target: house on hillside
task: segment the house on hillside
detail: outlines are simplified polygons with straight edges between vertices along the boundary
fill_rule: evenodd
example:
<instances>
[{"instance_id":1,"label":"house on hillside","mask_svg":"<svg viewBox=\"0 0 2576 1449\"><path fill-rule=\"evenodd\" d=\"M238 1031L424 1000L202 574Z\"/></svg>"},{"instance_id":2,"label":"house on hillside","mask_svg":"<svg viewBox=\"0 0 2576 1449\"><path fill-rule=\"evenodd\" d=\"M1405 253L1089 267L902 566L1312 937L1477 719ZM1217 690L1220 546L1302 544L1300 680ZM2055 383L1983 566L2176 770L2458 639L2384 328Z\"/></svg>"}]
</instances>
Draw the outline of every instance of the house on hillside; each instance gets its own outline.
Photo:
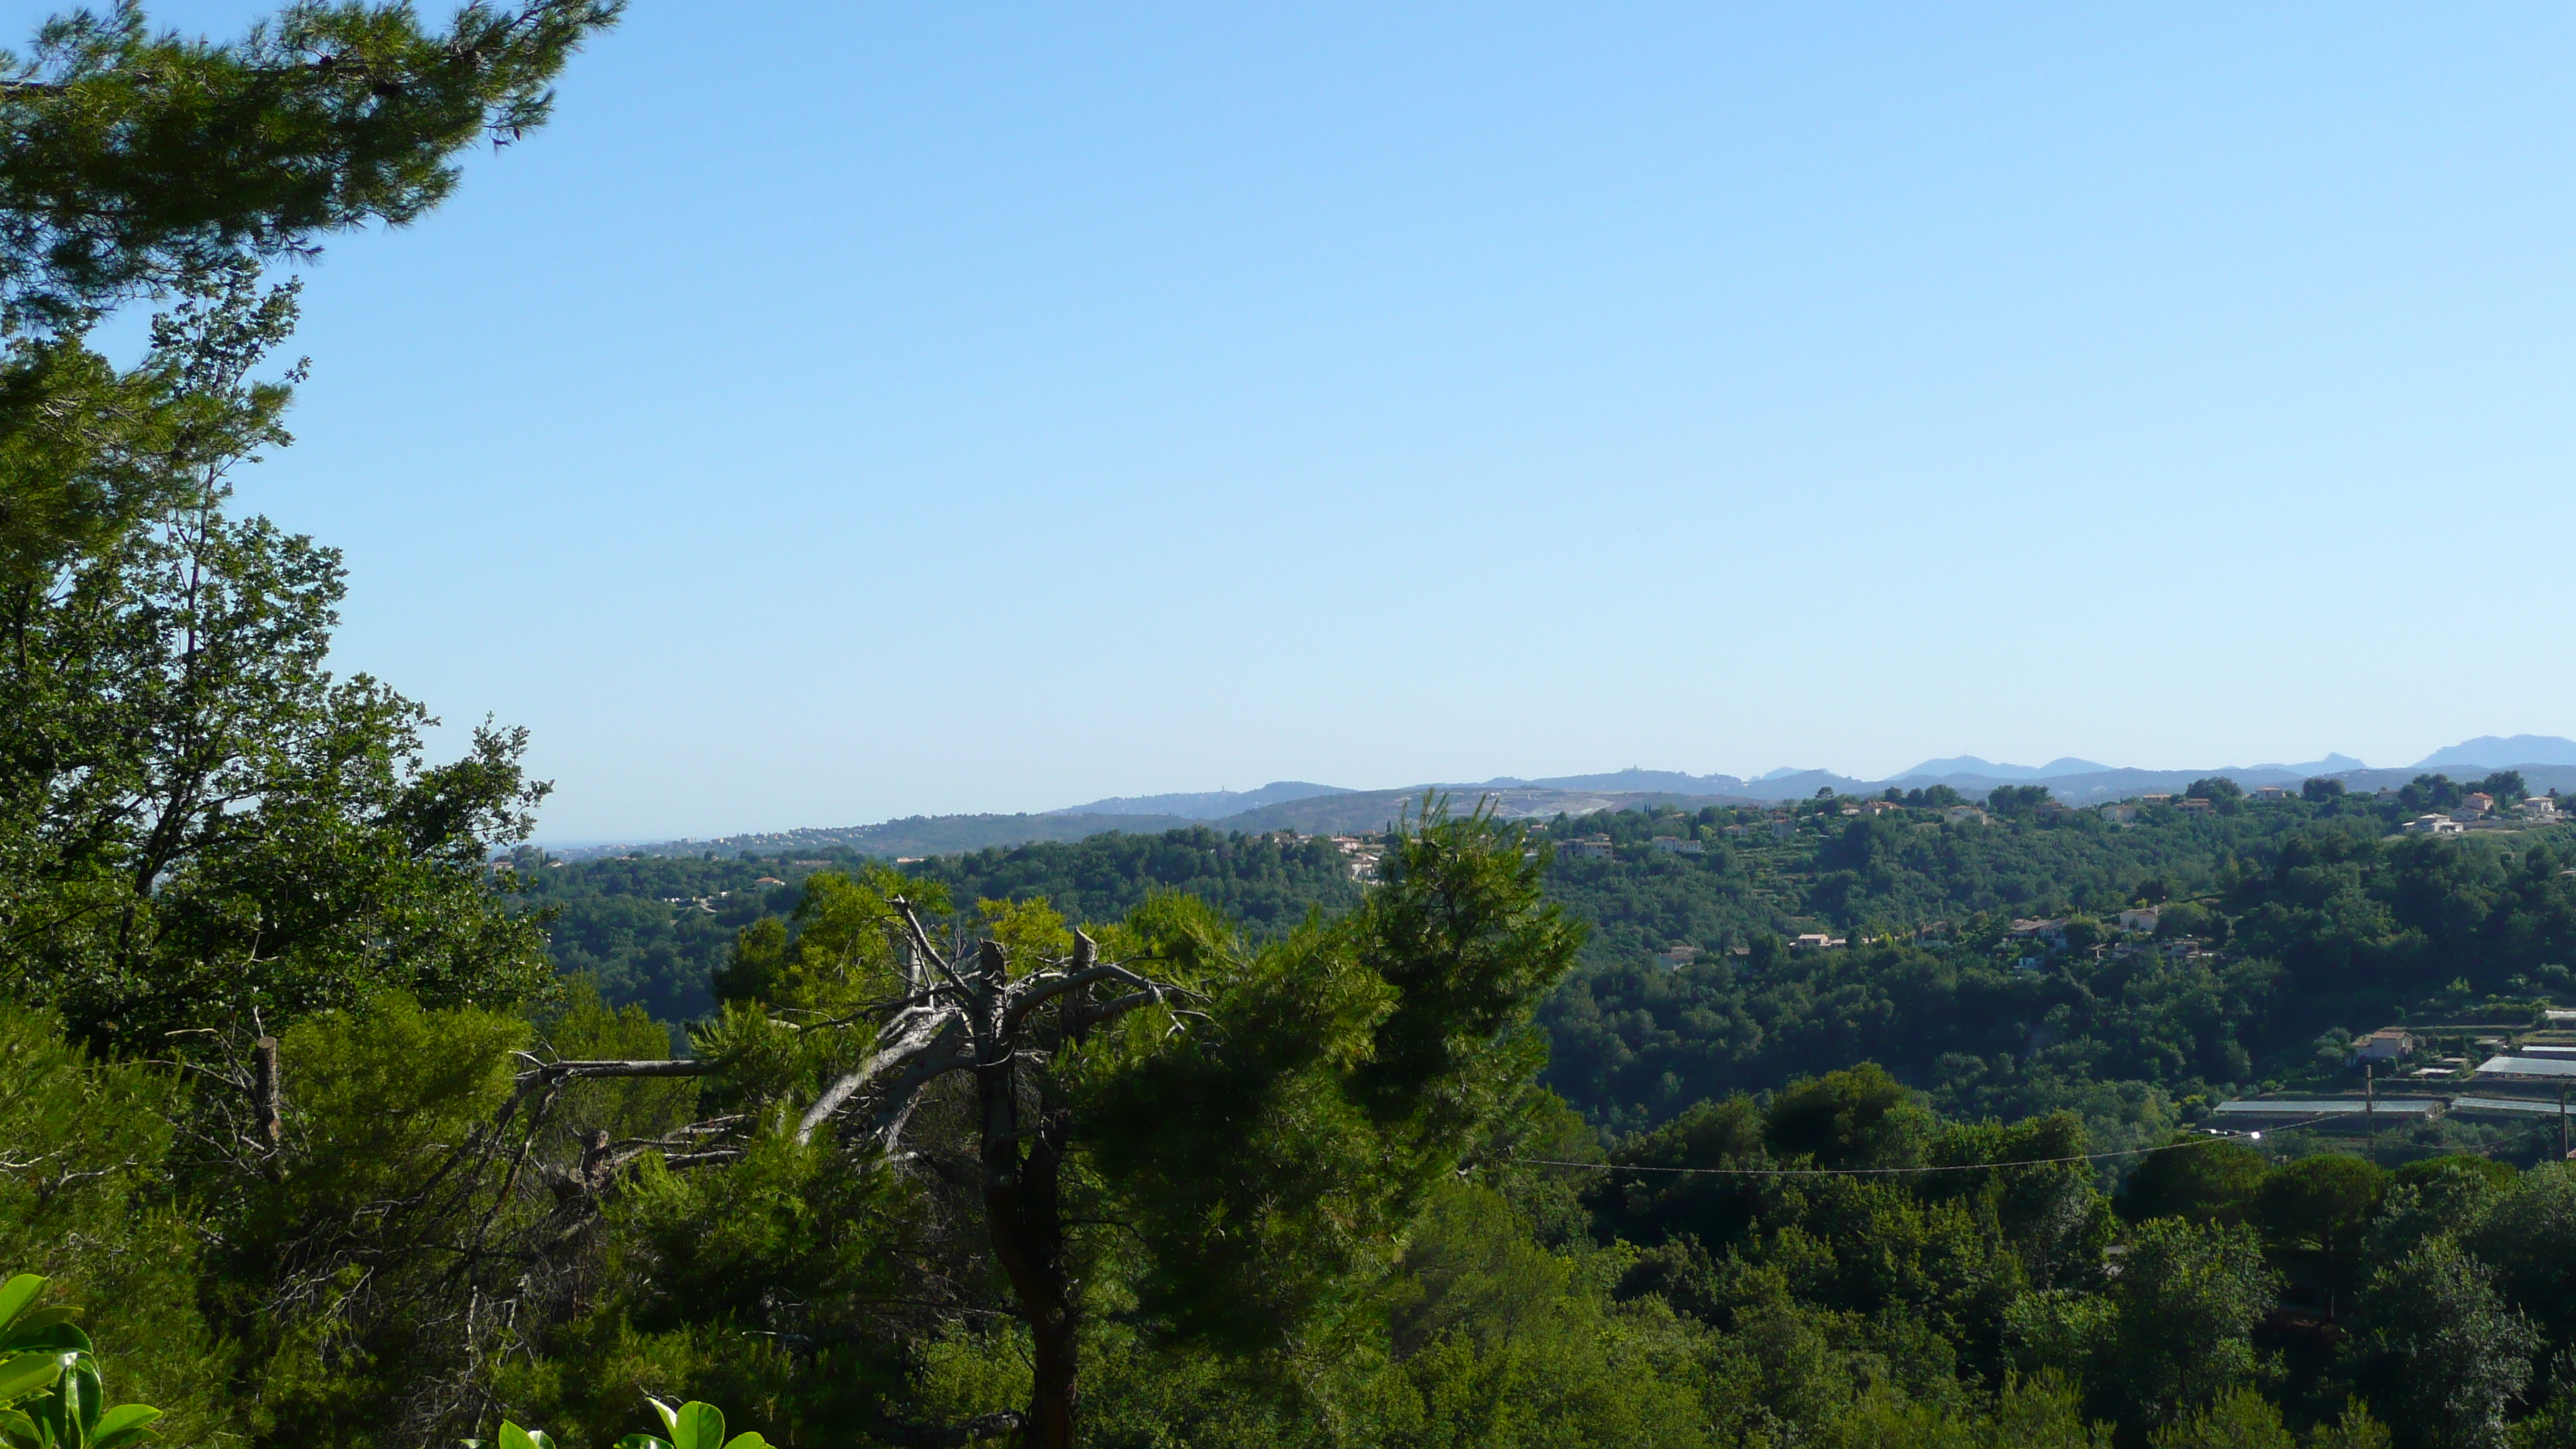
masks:
<instances>
[{"instance_id":1,"label":"house on hillside","mask_svg":"<svg viewBox=\"0 0 2576 1449\"><path fill-rule=\"evenodd\" d=\"M1704 845L1701 841L1671 836L1656 836L1649 841L1650 849L1665 853L1689 855L1699 855L1704 853Z\"/></svg>"},{"instance_id":2,"label":"house on hillside","mask_svg":"<svg viewBox=\"0 0 2576 1449\"><path fill-rule=\"evenodd\" d=\"M2012 939L2041 943L2055 950L2067 949L2066 920L2062 918L2043 918L2039 919L2017 919L2012 921L2009 934Z\"/></svg>"},{"instance_id":3,"label":"house on hillside","mask_svg":"<svg viewBox=\"0 0 2576 1449\"><path fill-rule=\"evenodd\" d=\"M1587 858L1610 859L1615 857L1615 846L1607 834L1596 834L1566 842L1559 846L1560 853L1570 858Z\"/></svg>"},{"instance_id":4,"label":"house on hillside","mask_svg":"<svg viewBox=\"0 0 2576 1449\"><path fill-rule=\"evenodd\" d=\"M1841 948L1847 945L1848 938L1831 936L1822 932L1816 933L1803 933L1794 938L1791 944L1792 952L1810 952Z\"/></svg>"},{"instance_id":5,"label":"house on hillside","mask_svg":"<svg viewBox=\"0 0 2576 1449\"><path fill-rule=\"evenodd\" d=\"M2492 813L2495 806L2494 796L2485 792L2470 792L2463 797L2462 808L2481 816Z\"/></svg>"},{"instance_id":6,"label":"house on hillside","mask_svg":"<svg viewBox=\"0 0 2576 1449\"><path fill-rule=\"evenodd\" d=\"M2149 907L2122 910L2117 917L2121 930L2143 934L2152 934L2156 931L2160 917L2159 908Z\"/></svg>"},{"instance_id":7,"label":"house on hillside","mask_svg":"<svg viewBox=\"0 0 2576 1449\"><path fill-rule=\"evenodd\" d=\"M2373 1062L2394 1062L2412 1054L2416 1045L2411 1034L2401 1028L2392 1026L2376 1030L2355 1044L2354 1056L2356 1061Z\"/></svg>"},{"instance_id":8,"label":"house on hillside","mask_svg":"<svg viewBox=\"0 0 2576 1449\"><path fill-rule=\"evenodd\" d=\"M2560 817L2556 800L2544 797L2534 797L2521 802L2517 811L2526 819L2542 823L2553 823Z\"/></svg>"},{"instance_id":9,"label":"house on hillside","mask_svg":"<svg viewBox=\"0 0 2576 1449\"><path fill-rule=\"evenodd\" d=\"M2140 798L2142 803L2152 805L2171 804L2176 797L2169 793L2145 793Z\"/></svg>"},{"instance_id":10,"label":"house on hillside","mask_svg":"<svg viewBox=\"0 0 2576 1449\"><path fill-rule=\"evenodd\" d=\"M2213 812L2215 807L2212 800L2200 797L2187 797L2177 802L2177 807L2186 814L2207 814Z\"/></svg>"},{"instance_id":11,"label":"house on hillside","mask_svg":"<svg viewBox=\"0 0 2576 1449\"><path fill-rule=\"evenodd\" d=\"M2276 785L2260 786L2252 792L2250 797L2258 801L2275 802L2290 798L2291 793L2287 786Z\"/></svg>"},{"instance_id":12,"label":"house on hillside","mask_svg":"<svg viewBox=\"0 0 2576 1449\"><path fill-rule=\"evenodd\" d=\"M2407 823L2400 828L2405 834L2451 835L2465 833L2465 823L2441 814L2425 814Z\"/></svg>"},{"instance_id":13,"label":"house on hillside","mask_svg":"<svg viewBox=\"0 0 2576 1449\"><path fill-rule=\"evenodd\" d=\"M1883 799L1873 799L1863 803L1860 809L1866 814L1873 817L1902 811L1904 807L1897 802Z\"/></svg>"},{"instance_id":14,"label":"house on hillside","mask_svg":"<svg viewBox=\"0 0 2576 1449\"><path fill-rule=\"evenodd\" d=\"M1677 943L1664 948L1656 954L1657 963L1668 970L1675 970L1694 964L1702 952L1695 946Z\"/></svg>"},{"instance_id":15,"label":"house on hillside","mask_svg":"<svg viewBox=\"0 0 2576 1449\"><path fill-rule=\"evenodd\" d=\"M2133 803L2115 803L2100 807L2099 813L2107 821L2115 825L2132 825L2139 819L2142 807Z\"/></svg>"},{"instance_id":16,"label":"house on hillside","mask_svg":"<svg viewBox=\"0 0 2576 1449\"><path fill-rule=\"evenodd\" d=\"M1990 824L1990 818L1984 811L1972 806L1959 805L1949 807L1945 812L1944 820L1954 824L1965 823Z\"/></svg>"}]
</instances>

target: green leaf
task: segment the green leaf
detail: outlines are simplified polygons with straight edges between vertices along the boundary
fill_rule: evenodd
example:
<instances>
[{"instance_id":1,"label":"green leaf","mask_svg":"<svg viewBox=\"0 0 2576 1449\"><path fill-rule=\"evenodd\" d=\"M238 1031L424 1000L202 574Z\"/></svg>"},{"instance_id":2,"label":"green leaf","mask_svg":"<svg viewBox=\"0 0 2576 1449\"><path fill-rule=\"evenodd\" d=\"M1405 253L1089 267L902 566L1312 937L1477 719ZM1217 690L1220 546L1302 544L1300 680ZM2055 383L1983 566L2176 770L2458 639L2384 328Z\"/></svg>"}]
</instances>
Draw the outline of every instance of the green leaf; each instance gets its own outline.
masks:
<instances>
[{"instance_id":1,"label":"green leaf","mask_svg":"<svg viewBox=\"0 0 2576 1449\"><path fill-rule=\"evenodd\" d=\"M85 1354L75 1354L68 1358L63 1379L57 1391L71 1417L69 1440L84 1438L98 1421L104 1406L103 1383L95 1361Z\"/></svg>"},{"instance_id":2,"label":"green leaf","mask_svg":"<svg viewBox=\"0 0 2576 1449\"><path fill-rule=\"evenodd\" d=\"M69 1352L87 1355L93 1351L93 1345L85 1332L76 1325L66 1321L57 1320L14 1332L0 1342L0 1354L19 1352ZM44 1313L28 1315L30 1319L49 1316L54 1310L48 1310Z\"/></svg>"},{"instance_id":3,"label":"green leaf","mask_svg":"<svg viewBox=\"0 0 2576 1449\"><path fill-rule=\"evenodd\" d=\"M40 1275L22 1274L11 1277L5 1284L0 1284L0 1330L8 1327L35 1298L48 1280Z\"/></svg>"},{"instance_id":4,"label":"green leaf","mask_svg":"<svg viewBox=\"0 0 2576 1449\"><path fill-rule=\"evenodd\" d=\"M674 1449L723 1449L725 1438L725 1421L722 1412L713 1405L700 1401L689 1401L679 1410L675 1418L673 1438Z\"/></svg>"},{"instance_id":5,"label":"green leaf","mask_svg":"<svg viewBox=\"0 0 2576 1449\"><path fill-rule=\"evenodd\" d=\"M535 1449L532 1437L526 1430L513 1422L505 1420L501 1426L499 1433L498 1449Z\"/></svg>"},{"instance_id":6,"label":"green leaf","mask_svg":"<svg viewBox=\"0 0 2576 1449\"><path fill-rule=\"evenodd\" d=\"M25 1449L41 1449L44 1440L34 1420L20 1410L0 1410L0 1438L12 1446L21 1446Z\"/></svg>"},{"instance_id":7,"label":"green leaf","mask_svg":"<svg viewBox=\"0 0 2576 1449\"><path fill-rule=\"evenodd\" d=\"M529 1430L526 1435L534 1449L555 1449L554 1443L546 1432L541 1430Z\"/></svg>"},{"instance_id":8,"label":"green leaf","mask_svg":"<svg viewBox=\"0 0 2576 1449\"><path fill-rule=\"evenodd\" d=\"M648 1395L648 1400L664 1424L666 1432L675 1442L679 1437L678 1418L678 1409Z\"/></svg>"},{"instance_id":9,"label":"green leaf","mask_svg":"<svg viewBox=\"0 0 2576 1449\"><path fill-rule=\"evenodd\" d=\"M726 1443L723 1449L769 1449L763 1436L755 1431L745 1431Z\"/></svg>"},{"instance_id":10,"label":"green leaf","mask_svg":"<svg viewBox=\"0 0 2576 1449\"><path fill-rule=\"evenodd\" d=\"M21 1354L0 1362L0 1405L12 1403L51 1388L77 1355L57 1352Z\"/></svg>"},{"instance_id":11,"label":"green leaf","mask_svg":"<svg viewBox=\"0 0 2576 1449\"><path fill-rule=\"evenodd\" d=\"M114 1407L101 1416L89 1437L89 1449L123 1449L150 1436L149 1425L162 1416L162 1410L142 1404L125 1404Z\"/></svg>"},{"instance_id":12,"label":"green leaf","mask_svg":"<svg viewBox=\"0 0 2576 1449\"><path fill-rule=\"evenodd\" d=\"M41 1343L41 1331L68 1325L74 1315L72 1309L57 1307L28 1311L0 1331L0 1351L7 1351L28 1343Z\"/></svg>"},{"instance_id":13,"label":"green leaf","mask_svg":"<svg viewBox=\"0 0 2576 1449\"><path fill-rule=\"evenodd\" d=\"M645 1434L631 1434L618 1440L612 1449L672 1449L670 1442L662 1438Z\"/></svg>"}]
</instances>

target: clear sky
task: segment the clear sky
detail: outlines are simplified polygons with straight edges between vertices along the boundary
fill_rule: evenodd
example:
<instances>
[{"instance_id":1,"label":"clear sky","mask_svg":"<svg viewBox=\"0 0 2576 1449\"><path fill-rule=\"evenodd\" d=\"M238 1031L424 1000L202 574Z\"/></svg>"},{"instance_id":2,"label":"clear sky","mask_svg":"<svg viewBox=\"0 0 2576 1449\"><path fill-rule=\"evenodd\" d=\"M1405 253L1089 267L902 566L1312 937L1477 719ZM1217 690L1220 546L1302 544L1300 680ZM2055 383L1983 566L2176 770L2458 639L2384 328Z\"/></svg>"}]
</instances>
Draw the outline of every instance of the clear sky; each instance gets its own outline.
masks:
<instances>
[{"instance_id":1,"label":"clear sky","mask_svg":"<svg viewBox=\"0 0 2576 1449\"><path fill-rule=\"evenodd\" d=\"M409 230L340 238L309 277L298 447L248 476L242 504L345 548L353 579L338 653L463 724L489 713L535 730L534 770L558 782L543 838L664 838L1310 779L1358 787L1621 768L1897 770L1933 754L2184 767L2354 754L2384 766L2477 733L2576 733L2569 645L2576 363L2576 11L2544 6L989 6L637 1L626 23L574 62L552 127L471 170L454 202ZM160 5L158 19L223 32L261 6Z\"/></svg>"}]
</instances>

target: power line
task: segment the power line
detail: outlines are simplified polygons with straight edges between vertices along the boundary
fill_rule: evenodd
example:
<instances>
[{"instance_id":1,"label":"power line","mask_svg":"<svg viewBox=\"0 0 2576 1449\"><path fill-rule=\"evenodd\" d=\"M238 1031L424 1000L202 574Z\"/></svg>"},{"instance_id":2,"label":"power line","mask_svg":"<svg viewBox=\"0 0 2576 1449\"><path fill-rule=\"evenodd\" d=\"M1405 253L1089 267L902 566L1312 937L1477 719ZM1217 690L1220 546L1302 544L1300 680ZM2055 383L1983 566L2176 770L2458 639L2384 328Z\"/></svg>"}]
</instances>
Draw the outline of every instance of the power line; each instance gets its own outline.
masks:
<instances>
[{"instance_id":1,"label":"power line","mask_svg":"<svg viewBox=\"0 0 2576 1449\"><path fill-rule=\"evenodd\" d=\"M1504 1160L1520 1164L1571 1167L1610 1172L1640 1172L1690 1176L1709 1175L1765 1177L1818 1176L1908 1175L2089 1162L2154 1152L2185 1149L2234 1139L2235 1134L2209 1136L2193 1141L2052 1158L1922 1166L1850 1169L1789 1169L1701 1168L1579 1162L1571 1160L1516 1157ZM2290 1130L2328 1119L2324 1114L2270 1129L2276 1132Z\"/></svg>"}]
</instances>

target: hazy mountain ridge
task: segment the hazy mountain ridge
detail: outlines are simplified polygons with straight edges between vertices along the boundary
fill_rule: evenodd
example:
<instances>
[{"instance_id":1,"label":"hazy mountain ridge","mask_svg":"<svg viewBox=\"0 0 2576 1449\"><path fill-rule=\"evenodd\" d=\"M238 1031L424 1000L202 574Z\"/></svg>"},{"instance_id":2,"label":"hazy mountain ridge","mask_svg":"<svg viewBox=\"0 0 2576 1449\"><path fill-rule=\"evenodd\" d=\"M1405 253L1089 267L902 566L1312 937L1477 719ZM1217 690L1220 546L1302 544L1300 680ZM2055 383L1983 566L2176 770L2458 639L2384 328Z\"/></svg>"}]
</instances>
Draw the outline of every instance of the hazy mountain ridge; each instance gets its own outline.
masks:
<instances>
[{"instance_id":1,"label":"hazy mountain ridge","mask_svg":"<svg viewBox=\"0 0 2576 1449\"><path fill-rule=\"evenodd\" d=\"M1199 820L1220 818L1276 804L1314 797L1354 793L1344 788L1299 781L1276 781L1247 792L1222 791L1162 794L1139 797L1113 797L1041 813L1047 816L1100 815L1162 815Z\"/></svg>"},{"instance_id":2,"label":"hazy mountain ridge","mask_svg":"<svg viewBox=\"0 0 2576 1449\"><path fill-rule=\"evenodd\" d=\"M557 852L568 860L613 855L771 854L847 850L880 857L927 856L1045 841L1071 841L1110 831L1150 834L1193 825L1244 833L1338 834L1384 830L1419 807L1426 793L1446 795L1458 811L1488 800L1502 819L1539 818L1651 806L1741 806L1810 798L1821 790L1854 795L1945 785L1974 800L2003 785L2045 784L2055 798L2077 805L2099 804L2148 793L2179 792L2202 778L2224 777L2249 790L2269 785L2293 786L2318 775L2340 779L2354 792L2394 788L2427 771L2520 769L2532 791L2576 794L2576 741L2556 736L2481 737L2435 751L2415 766L2372 769L2353 757L2333 753L2309 763L2174 770L2108 767L2068 756L2038 767L1999 764L1970 755L1931 760L1889 780L1864 780L1821 769L1780 769L1750 778L1631 768L1609 773L1359 790L1302 781L1276 781L1255 790L1116 797L1040 813L918 816L861 826L803 829L634 845L591 846Z\"/></svg>"},{"instance_id":3,"label":"hazy mountain ridge","mask_svg":"<svg viewBox=\"0 0 2576 1449\"><path fill-rule=\"evenodd\" d=\"M2509 737L2483 736L2435 751L2413 767L2421 771L2447 768L2504 768L2521 765L2547 765L2576 766L2576 740L2555 736L2523 735Z\"/></svg>"}]
</instances>

